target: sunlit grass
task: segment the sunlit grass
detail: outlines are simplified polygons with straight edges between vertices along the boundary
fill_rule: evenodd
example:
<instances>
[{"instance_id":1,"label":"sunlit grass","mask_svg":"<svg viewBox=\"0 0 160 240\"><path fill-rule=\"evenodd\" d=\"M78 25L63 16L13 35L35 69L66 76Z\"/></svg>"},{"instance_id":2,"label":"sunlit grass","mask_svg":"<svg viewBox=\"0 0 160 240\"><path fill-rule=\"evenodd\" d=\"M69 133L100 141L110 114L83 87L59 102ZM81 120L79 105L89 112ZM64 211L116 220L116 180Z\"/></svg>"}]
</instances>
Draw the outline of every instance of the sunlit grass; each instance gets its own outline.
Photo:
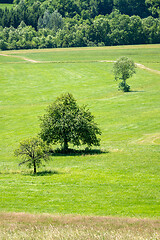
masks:
<instances>
[{"instance_id":1,"label":"sunlit grass","mask_svg":"<svg viewBox=\"0 0 160 240\"><path fill-rule=\"evenodd\" d=\"M84 62L85 61L108 60L118 60L116 59L122 56L127 56L133 59L134 61L145 64L146 63L160 63L160 59L159 61L160 55L160 45L158 44L154 44L152 45L144 45L122 46L106 47L78 48L48 49L36 50L32 50L6 51L0 52L13 55L18 56L16 55L22 56L33 59L33 60L42 61L66 61L64 62L73 61L80 61Z\"/></svg>"},{"instance_id":2,"label":"sunlit grass","mask_svg":"<svg viewBox=\"0 0 160 240\"><path fill-rule=\"evenodd\" d=\"M100 48L70 50L66 49L11 51L5 53L20 55L36 60L46 61L69 61L64 63L9 63L10 59L3 61L3 55L0 67L1 78L0 115L1 119L0 126L0 142L1 150L0 173L0 189L2 196L0 211L10 211L38 213L56 213L67 214L127 216L134 217L159 217L159 207L160 201L159 186L160 182L159 171L159 145L160 133L159 122L160 116L159 101L160 79L159 74L153 73L146 70L138 69L136 75L127 81L133 91L125 94L117 90L118 83L114 81L114 77L112 71L113 63L97 62L90 62L90 60L107 59L112 60L121 55L131 56L138 62L144 63L150 61L152 66L153 59L158 59L158 45L144 46ZM39 116L43 115L47 106L58 96L65 92L71 92L77 101L79 105L87 104L94 116L96 121L102 130L102 139L100 148L106 153L91 155L52 156L50 161L46 166L39 169L39 173L50 172L51 174L40 174L33 177L32 170L28 170L26 166L18 167L19 160L13 156L13 150L17 147L20 140L37 134L39 130Z\"/></svg>"}]
</instances>

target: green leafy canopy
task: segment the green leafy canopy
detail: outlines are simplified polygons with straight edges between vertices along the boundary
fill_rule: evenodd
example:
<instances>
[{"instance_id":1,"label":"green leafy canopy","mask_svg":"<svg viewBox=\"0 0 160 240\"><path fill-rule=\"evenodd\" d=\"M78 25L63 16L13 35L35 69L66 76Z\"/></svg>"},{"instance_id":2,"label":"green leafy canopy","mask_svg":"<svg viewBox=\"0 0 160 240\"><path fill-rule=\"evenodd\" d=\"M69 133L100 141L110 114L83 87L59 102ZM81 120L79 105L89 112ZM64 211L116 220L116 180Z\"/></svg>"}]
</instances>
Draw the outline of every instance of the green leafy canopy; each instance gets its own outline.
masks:
<instances>
[{"instance_id":1,"label":"green leafy canopy","mask_svg":"<svg viewBox=\"0 0 160 240\"><path fill-rule=\"evenodd\" d=\"M136 72L135 69L136 68L134 63L132 59L130 59L127 57L122 57L118 59L115 63L113 69L113 71L115 75L115 80L122 79L120 80L127 81L125 80L129 78Z\"/></svg>"},{"instance_id":2,"label":"green leafy canopy","mask_svg":"<svg viewBox=\"0 0 160 240\"><path fill-rule=\"evenodd\" d=\"M53 104L48 107L44 116L40 118L41 122L41 128L40 137L48 143L54 143L52 144L60 143L63 149L66 151L68 150L68 143L70 143L77 146L81 145L86 144L90 146L94 145L99 146L101 140L96 136L101 134L101 132L97 125L94 121L94 117L85 106L79 107L76 102L76 101L70 93L66 93L57 98Z\"/></svg>"},{"instance_id":3,"label":"green leafy canopy","mask_svg":"<svg viewBox=\"0 0 160 240\"><path fill-rule=\"evenodd\" d=\"M132 77L132 75L136 73L135 68L136 70L136 67L133 60L123 56L124 57L119 58L114 64L113 68L113 72L115 76L115 80L121 80L120 84L119 85L119 90L121 90L125 92L129 92L130 91L130 87L126 82L127 79L131 77Z\"/></svg>"},{"instance_id":4,"label":"green leafy canopy","mask_svg":"<svg viewBox=\"0 0 160 240\"><path fill-rule=\"evenodd\" d=\"M36 173L36 168L40 166L42 164L42 160L47 161L49 158L48 154L49 150L49 145L48 147L44 141L38 137L33 137L21 141L18 149L16 149L14 153L16 157L17 156L20 156L23 160L19 165L27 163L29 168L33 166L34 168L34 173Z\"/></svg>"}]
</instances>

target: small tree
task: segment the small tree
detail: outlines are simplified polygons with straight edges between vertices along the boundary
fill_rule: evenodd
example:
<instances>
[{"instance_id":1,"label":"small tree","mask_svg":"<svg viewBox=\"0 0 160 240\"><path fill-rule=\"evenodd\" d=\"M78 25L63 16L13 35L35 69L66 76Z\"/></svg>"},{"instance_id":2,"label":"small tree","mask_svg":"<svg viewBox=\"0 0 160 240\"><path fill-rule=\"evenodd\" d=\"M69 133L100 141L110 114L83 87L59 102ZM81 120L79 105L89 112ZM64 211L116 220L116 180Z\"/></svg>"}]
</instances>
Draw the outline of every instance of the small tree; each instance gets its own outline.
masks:
<instances>
[{"instance_id":1,"label":"small tree","mask_svg":"<svg viewBox=\"0 0 160 240\"><path fill-rule=\"evenodd\" d=\"M81 145L86 144L90 147L91 145L99 146L100 140L97 136L101 134L101 132L97 125L94 121L94 117L85 106L79 107L76 102L76 101L70 93L68 93L63 95L56 99L54 103L46 109L46 113L41 119L41 128L40 137L48 143L60 143L63 151L66 152L68 151L68 144L71 143L77 146Z\"/></svg>"},{"instance_id":2,"label":"small tree","mask_svg":"<svg viewBox=\"0 0 160 240\"><path fill-rule=\"evenodd\" d=\"M136 67L133 61L133 60L130 59L126 57L122 57L118 59L114 64L113 71L115 76L115 80L122 80L119 84L119 90L121 90L125 92L129 92L130 91L130 87L126 82L126 80L132 76L136 71L135 70Z\"/></svg>"},{"instance_id":3,"label":"small tree","mask_svg":"<svg viewBox=\"0 0 160 240\"><path fill-rule=\"evenodd\" d=\"M15 150L15 156L19 156L25 161L22 161L19 165L27 163L29 168L33 166L34 168L34 173L38 172L37 171L37 167L38 167L42 164L42 160L47 161L49 158L48 154L49 150L49 148L41 139L37 137L33 137L33 138L26 139L20 142L20 144L19 148Z\"/></svg>"}]
</instances>

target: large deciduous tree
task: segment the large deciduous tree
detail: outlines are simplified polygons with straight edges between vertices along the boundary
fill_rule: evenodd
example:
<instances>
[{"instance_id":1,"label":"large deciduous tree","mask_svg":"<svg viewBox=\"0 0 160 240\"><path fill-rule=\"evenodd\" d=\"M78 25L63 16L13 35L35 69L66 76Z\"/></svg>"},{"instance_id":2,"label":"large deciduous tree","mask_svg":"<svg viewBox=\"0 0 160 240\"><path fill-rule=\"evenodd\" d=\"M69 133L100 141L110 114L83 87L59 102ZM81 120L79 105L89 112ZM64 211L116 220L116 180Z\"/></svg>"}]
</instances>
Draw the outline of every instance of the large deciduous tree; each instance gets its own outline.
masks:
<instances>
[{"instance_id":1,"label":"large deciduous tree","mask_svg":"<svg viewBox=\"0 0 160 240\"><path fill-rule=\"evenodd\" d=\"M49 148L49 147L41 138L37 137L32 137L34 138L29 138L24 140L20 142L20 144L19 148L15 150L15 156L20 156L23 160L19 165L27 163L29 168L33 166L35 174L37 171L37 167L39 167L42 163L42 161L46 161L49 160L49 154L48 156Z\"/></svg>"},{"instance_id":2,"label":"large deciduous tree","mask_svg":"<svg viewBox=\"0 0 160 240\"><path fill-rule=\"evenodd\" d=\"M52 144L60 143L63 151L66 152L69 150L69 142L75 146L83 145L87 144L89 147L93 145L99 146L101 140L96 136L101 134L101 132L97 125L94 121L94 117L86 107L86 106L79 107L76 102L74 98L70 93L66 93L57 98L53 104L48 107L45 115L40 118L41 122L41 128L40 137L48 143L54 143Z\"/></svg>"},{"instance_id":3,"label":"large deciduous tree","mask_svg":"<svg viewBox=\"0 0 160 240\"><path fill-rule=\"evenodd\" d=\"M134 60L132 60L127 57L122 57L118 59L114 64L113 71L115 76L115 80L121 80L121 82L119 84L119 90L121 90L125 92L129 92L130 91L130 87L126 82L126 80L132 76L136 71L135 70L136 67L133 61Z\"/></svg>"}]
</instances>

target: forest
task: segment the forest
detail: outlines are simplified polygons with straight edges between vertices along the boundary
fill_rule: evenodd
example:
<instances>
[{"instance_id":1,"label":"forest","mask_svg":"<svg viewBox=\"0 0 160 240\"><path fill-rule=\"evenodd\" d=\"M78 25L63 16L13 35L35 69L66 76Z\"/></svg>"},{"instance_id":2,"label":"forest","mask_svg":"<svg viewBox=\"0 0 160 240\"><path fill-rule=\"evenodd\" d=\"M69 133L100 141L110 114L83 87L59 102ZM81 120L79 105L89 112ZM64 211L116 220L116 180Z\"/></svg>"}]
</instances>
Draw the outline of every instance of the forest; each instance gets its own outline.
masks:
<instances>
[{"instance_id":1,"label":"forest","mask_svg":"<svg viewBox=\"0 0 160 240\"><path fill-rule=\"evenodd\" d=\"M139 1L135 0L38 0L14 0L13 3L12 8L0 8L0 50L19 49L42 48L77 47L123 45L142 44L149 44L160 43L160 0L143 0ZM0 3L12 3L12 0L1 0Z\"/></svg>"}]
</instances>

